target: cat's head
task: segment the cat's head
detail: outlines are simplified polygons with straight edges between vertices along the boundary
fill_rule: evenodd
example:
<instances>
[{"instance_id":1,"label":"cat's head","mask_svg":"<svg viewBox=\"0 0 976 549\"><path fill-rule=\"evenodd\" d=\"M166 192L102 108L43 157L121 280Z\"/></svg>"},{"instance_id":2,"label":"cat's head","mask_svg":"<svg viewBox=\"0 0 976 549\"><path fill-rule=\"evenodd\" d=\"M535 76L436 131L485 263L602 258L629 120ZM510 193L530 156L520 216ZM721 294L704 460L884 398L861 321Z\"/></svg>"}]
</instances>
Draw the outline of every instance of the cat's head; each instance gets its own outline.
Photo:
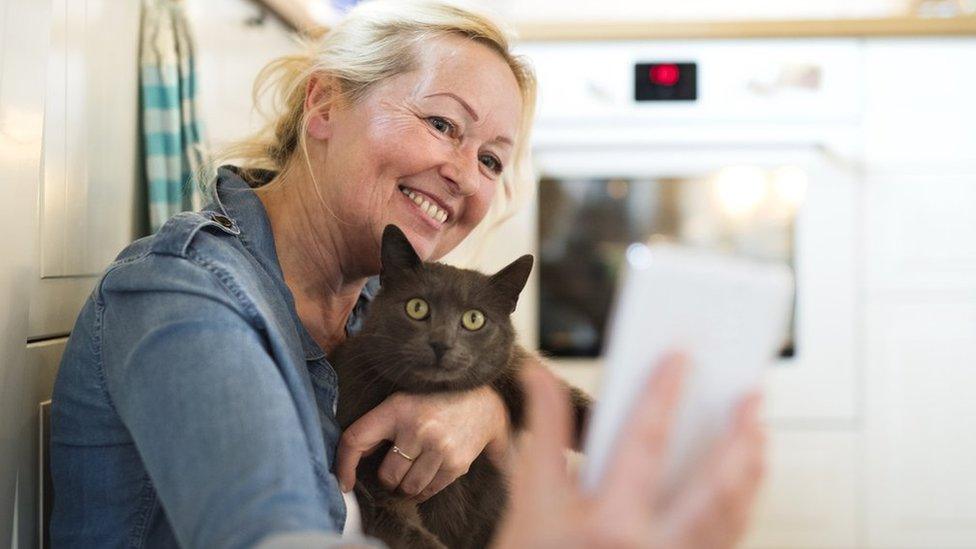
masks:
<instances>
[{"instance_id":1,"label":"cat's head","mask_svg":"<svg viewBox=\"0 0 976 549\"><path fill-rule=\"evenodd\" d=\"M381 288L372 302L367 320L360 335L360 353L367 353L373 358L362 362L378 375L394 383L397 389L410 392L424 392L467 389L488 383L503 371L508 364L515 338L510 316L532 268L533 257L526 254L492 276L436 263L423 263L403 233L395 226L389 224L383 232L382 251Z\"/></svg>"}]
</instances>

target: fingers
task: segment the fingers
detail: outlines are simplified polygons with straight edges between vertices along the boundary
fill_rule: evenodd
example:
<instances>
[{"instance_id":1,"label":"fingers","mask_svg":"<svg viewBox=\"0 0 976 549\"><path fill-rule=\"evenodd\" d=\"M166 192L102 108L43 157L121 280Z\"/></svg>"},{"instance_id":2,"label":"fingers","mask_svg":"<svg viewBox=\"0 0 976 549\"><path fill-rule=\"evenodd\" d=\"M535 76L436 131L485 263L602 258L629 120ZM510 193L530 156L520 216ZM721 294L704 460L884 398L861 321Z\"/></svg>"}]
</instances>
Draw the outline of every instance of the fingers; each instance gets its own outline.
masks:
<instances>
[{"instance_id":1,"label":"fingers","mask_svg":"<svg viewBox=\"0 0 976 549\"><path fill-rule=\"evenodd\" d=\"M527 428L531 436L525 445L524 451L529 459L526 465L537 474L545 475L549 480L559 480L566 476L564 451L569 445L571 434L571 424L568 394L563 386L559 384L552 374L541 368L532 368L524 373L522 377L528 401L527 412Z\"/></svg>"},{"instance_id":2,"label":"fingers","mask_svg":"<svg viewBox=\"0 0 976 549\"><path fill-rule=\"evenodd\" d=\"M435 495L459 478L459 477L465 473L454 470L450 470L442 468L416 498L417 502L423 502Z\"/></svg>"},{"instance_id":3,"label":"fingers","mask_svg":"<svg viewBox=\"0 0 976 549\"><path fill-rule=\"evenodd\" d=\"M686 360L681 354L670 354L663 357L648 381L620 434L613 456L607 468L602 491L624 501L651 501L652 497L658 490L658 482L664 467L671 425L679 403Z\"/></svg>"},{"instance_id":4,"label":"fingers","mask_svg":"<svg viewBox=\"0 0 976 549\"><path fill-rule=\"evenodd\" d=\"M341 438L337 452L336 473L343 491L347 492L355 485L356 469L361 458L372 450L380 443L385 440L391 440L395 437L396 417L391 411L387 400L360 418L346 429Z\"/></svg>"},{"instance_id":5,"label":"fingers","mask_svg":"<svg viewBox=\"0 0 976 549\"><path fill-rule=\"evenodd\" d=\"M745 480L755 484L759 483L764 475L765 463L766 434L759 416L762 402L762 396L759 392L755 392L744 399L737 409L734 426L730 438L737 442L738 447L742 454L742 462L745 467Z\"/></svg>"},{"instance_id":6,"label":"fingers","mask_svg":"<svg viewBox=\"0 0 976 549\"><path fill-rule=\"evenodd\" d=\"M719 474L721 486L725 488L721 493L723 505L732 516L738 519L730 525L734 534L741 535L747 526L749 514L765 473L765 457L766 437L758 416L762 397L757 393L745 399L738 408L733 429L729 436L730 457L722 462Z\"/></svg>"},{"instance_id":7,"label":"fingers","mask_svg":"<svg viewBox=\"0 0 976 549\"><path fill-rule=\"evenodd\" d=\"M757 493L764 473L765 435L758 418L758 413L761 399L757 393L745 398L737 407L731 429L716 445L705 462L705 466L694 475L695 480L678 498L670 512L674 536L687 544L721 548L734 546L745 533Z\"/></svg>"},{"instance_id":8,"label":"fingers","mask_svg":"<svg viewBox=\"0 0 976 549\"><path fill-rule=\"evenodd\" d=\"M411 453L413 446L402 446L398 444L404 453L416 459L412 462L391 450L387 454L378 472L381 481L389 490L398 490L409 496L415 496L428 486L441 467L443 456L437 452L420 449Z\"/></svg>"}]
</instances>

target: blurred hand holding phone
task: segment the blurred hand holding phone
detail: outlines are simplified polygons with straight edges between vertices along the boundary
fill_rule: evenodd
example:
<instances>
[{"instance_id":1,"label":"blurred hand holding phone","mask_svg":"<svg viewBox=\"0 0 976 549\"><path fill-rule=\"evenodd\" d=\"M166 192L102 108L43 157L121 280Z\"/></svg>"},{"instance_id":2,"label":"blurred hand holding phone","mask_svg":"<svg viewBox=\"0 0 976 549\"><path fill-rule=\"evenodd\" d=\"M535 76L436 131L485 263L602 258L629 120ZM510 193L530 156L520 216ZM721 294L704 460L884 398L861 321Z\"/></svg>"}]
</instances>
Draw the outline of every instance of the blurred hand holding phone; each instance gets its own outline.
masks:
<instances>
[{"instance_id":1,"label":"blurred hand holding phone","mask_svg":"<svg viewBox=\"0 0 976 549\"><path fill-rule=\"evenodd\" d=\"M678 489L728 425L736 403L760 384L762 370L773 361L780 347L792 300L793 278L789 268L781 264L766 264L668 244L629 246L607 334L602 388L588 428L584 448L586 459L582 472L583 489L593 490L598 486L620 430L659 358L670 352L682 352L690 365L683 388L683 395L672 428L664 482L665 494Z\"/></svg>"}]
</instances>

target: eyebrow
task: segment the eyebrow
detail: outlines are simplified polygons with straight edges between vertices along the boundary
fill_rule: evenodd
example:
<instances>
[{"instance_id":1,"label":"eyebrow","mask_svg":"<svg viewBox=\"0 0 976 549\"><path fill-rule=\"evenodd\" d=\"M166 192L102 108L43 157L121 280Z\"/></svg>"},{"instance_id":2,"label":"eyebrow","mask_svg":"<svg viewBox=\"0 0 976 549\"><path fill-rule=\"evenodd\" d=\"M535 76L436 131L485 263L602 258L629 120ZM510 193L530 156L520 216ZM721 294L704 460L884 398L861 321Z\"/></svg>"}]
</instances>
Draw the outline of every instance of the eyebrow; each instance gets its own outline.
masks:
<instances>
[{"instance_id":1,"label":"eyebrow","mask_svg":"<svg viewBox=\"0 0 976 549\"><path fill-rule=\"evenodd\" d=\"M426 98L437 96L446 96L452 98L462 105L462 106L472 117L476 122L480 120L480 118L474 109L463 99L459 96L451 92L439 92L423 96ZM492 140L512 146L513 142L510 138L503 136L499 136Z\"/></svg>"}]
</instances>

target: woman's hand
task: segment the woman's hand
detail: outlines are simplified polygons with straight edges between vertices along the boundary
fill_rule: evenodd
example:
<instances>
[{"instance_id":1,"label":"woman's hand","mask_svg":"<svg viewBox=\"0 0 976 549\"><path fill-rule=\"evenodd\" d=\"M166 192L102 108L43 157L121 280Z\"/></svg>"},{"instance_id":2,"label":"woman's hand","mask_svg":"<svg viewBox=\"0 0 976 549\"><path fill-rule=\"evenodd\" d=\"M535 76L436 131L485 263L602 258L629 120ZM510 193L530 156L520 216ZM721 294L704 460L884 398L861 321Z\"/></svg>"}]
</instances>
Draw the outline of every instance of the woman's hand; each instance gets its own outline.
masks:
<instances>
[{"instance_id":1,"label":"woman's hand","mask_svg":"<svg viewBox=\"0 0 976 549\"><path fill-rule=\"evenodd\" d=\"M564 452L570 433L570 418L566 396L549 374L541 369L526 372L524 379L528 402L527 408L529 436L523 440L515 466L511 504L495 540L496 547L583 547L698 548L719 549L732 546L742 537L762 474L764 435L757 419L758 396L749 397L739 406L733 426L694 475L691 482L666 502L663 497L661 479L670 426L679 399L683 366L680 357L669 357L658 369L624 430L598 492L584 495L566 470Z\"/></svg>"},{"instance_id":2,"label":"woman's hand","mask_svg":"<svg viewBox=\"0 0 976 549\"><path fill-rule=\"evenodd\" d=\"M470 465L485 449L493 460L499 461L509 452L509 418L503 402L495 391L486 387L460 393L419 395L396 393L348 427L343 434L339 445L336 468L343 491L349 491L355 483L355 472L360 459L386 440L392 441L401 453L388 451L378 472L381 482L391 490L396 489L423 502L467 472Z\"/></svg>"}]
</instances>

